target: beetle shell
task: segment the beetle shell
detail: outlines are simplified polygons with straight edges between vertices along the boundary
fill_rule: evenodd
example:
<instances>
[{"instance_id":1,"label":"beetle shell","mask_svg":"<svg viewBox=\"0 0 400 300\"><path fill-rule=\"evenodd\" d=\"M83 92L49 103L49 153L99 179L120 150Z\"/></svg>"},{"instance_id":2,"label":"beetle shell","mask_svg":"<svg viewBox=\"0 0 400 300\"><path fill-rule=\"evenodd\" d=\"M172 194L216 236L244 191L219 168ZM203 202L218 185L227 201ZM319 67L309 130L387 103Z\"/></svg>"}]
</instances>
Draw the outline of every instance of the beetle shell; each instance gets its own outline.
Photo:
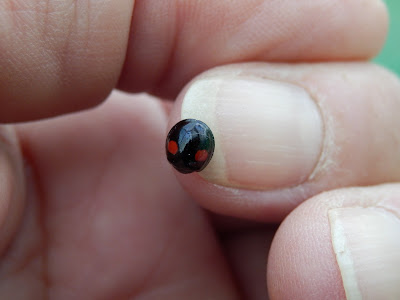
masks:
<instances>
[{"instance_id":1,"label":"beetle shell","mask_svg":"<svg viewBox=\"0 0 400 300\"><path fill-rule=\"evenodd\" d=\"M215 143L213 134L209 127L204 122L193 119L186 119L177 123L168 133L166 141L166 153L168 161L170 162L175 169L184 174L202 171L208 164L212 158L215 146Z\"/></svg>"}]
</instances>

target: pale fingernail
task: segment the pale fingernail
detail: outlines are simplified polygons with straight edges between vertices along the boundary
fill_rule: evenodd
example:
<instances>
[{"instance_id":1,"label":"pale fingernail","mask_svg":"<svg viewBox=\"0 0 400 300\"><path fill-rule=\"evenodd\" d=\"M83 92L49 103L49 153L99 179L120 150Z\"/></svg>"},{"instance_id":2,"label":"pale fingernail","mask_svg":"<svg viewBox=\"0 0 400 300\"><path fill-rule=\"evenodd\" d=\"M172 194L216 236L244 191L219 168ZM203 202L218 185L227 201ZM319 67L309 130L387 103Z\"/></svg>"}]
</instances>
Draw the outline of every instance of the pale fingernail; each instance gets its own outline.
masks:
<instances>
[{"instance_id":1,"label":"pale fingernail","mask_svg":"<svg viewBox=\"0 0 400 300\"><path fill-rule=\"evenodd\" d=\"M400 220L392 213L383 209L377 208L340 208L329 210L328 215L331 226L332 242L338 265L340 270L347 299L349 300L368 299L400 299Z\"/></svg>"},{"instance_id":2,"label":"pale fingernail","mask_svg":"<svg viewBox=\"0 0 400 300\"><path fill-rule=\"evenodd\" d=\"M315 103L305 89L293 84L255 77L239 75L200 79L189 88L184 96L181 113L182 119L191 118L198 119L206 123L214 133L215 141L215 152L210 164L199 174L207 180L220 185L253 189L266 189L287 187L299 184L306 180L312 172L318 160L322 148L323 128L322 119Z\"/></svg>"}]
</instances>

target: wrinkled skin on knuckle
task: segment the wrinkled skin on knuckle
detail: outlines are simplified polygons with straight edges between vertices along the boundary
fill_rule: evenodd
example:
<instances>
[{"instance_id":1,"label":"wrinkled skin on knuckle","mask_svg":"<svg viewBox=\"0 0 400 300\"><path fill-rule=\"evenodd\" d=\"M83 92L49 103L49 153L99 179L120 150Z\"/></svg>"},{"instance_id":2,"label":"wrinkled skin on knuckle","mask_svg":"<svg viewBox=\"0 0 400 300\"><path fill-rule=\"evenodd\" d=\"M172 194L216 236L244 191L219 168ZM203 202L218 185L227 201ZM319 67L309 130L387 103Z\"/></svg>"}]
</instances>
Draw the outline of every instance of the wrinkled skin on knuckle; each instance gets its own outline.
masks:
<instances>
[{"instance_id":1,"label":"wrinkled skin on knuckle","mask_svg":"<svg viewBox=\"0 0 400 300\"><path fill-rule=\"evenodd\" d=\"M0 67L3 71L0 75L0 104L4 113L0 113L0 119L4 121L16 121L44 117L81 109L97 104L105 98L114 86L118 78L124 60L133 1L95 1L57 1L53 0L37 1L10 1L0 4ZM110 17L118 14L120 18Z\"/></svg>"}]
</instances>

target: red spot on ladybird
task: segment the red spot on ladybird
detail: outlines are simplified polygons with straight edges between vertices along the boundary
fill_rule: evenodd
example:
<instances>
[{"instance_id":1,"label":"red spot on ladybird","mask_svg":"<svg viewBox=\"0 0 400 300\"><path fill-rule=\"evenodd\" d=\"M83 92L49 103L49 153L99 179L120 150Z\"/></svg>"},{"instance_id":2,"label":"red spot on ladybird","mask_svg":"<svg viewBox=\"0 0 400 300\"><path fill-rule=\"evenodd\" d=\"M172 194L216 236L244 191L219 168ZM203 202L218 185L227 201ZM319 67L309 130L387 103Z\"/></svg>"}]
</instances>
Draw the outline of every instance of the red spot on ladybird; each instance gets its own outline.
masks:
<instances>
[{"instance_id":1,"label":"red spot on ladybird","mask_svg":"<svg viewBox=\"0 0 400 300\"><path fill-rule=\"evenodd\" d=\"M178 152L178 146L176 142L174 141L169 141L168 146L168 152L169 152L174 155Z\"/></svg>"},{"instance_id":2,"label":"red spot on ladybird","mask_svg":"<svg viewBox=\"0 0 400 300\"><path fill-rule=\"evenodd\" d=\"M195 159L197 162L201 162L206 161L208 156L208 152L205 150L198 150L195 155Z\"/></svg>"}]
</instances>

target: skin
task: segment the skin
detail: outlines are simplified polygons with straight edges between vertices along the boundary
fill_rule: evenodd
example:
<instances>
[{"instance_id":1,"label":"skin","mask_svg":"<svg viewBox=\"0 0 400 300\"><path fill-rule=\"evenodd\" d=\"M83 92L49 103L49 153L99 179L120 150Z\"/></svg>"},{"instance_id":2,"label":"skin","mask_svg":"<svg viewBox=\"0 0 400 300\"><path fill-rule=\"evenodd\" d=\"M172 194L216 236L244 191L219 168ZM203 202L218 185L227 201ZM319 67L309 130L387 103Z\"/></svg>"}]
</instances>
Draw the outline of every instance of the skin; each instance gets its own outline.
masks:
<instances>
[{"instance_id":1,"label":"skin","mask_svg":"<svg viewBox=\"0 0 400 300\"><path fill-rule=\"evenodd\" d=\"M400 141L398 121L394 113L399 105L400 84L393 74L363 61L375 55L383 45L387 29L387 12L382 2L373 0L339 1L261 1L105 1L45 2L9 0L0 3L0 70L0 104L0 121L4 123L39 120L35 122L0 126L0 298L11 299L275 299L344 299L345 292L330 240L326 212L330 206L375 205L370 199L398 194L400 186L396 184L378 187L334 190L342 187L374 185L399 181L397 145ZM327 96L324 111L342 130L329 141L332 148L342 149L336 156L327 154L336 168L320 165L319 176L292 189L256 192L243 189L225 189L206 182L196 174L176 177L166 160L163 148L166 132L179 118L181 101L193 77L215 66L254 61L258 64L238 64L222 67L224 72L246 71L262 73L274 78L303 82ZM356 111L361 130L356 142L351 143L345 134L354 127L349 116ZM86 111L79 111L100 104L116 87L129 92L147 91L158 97L112 93L105 103ZM370 143L369 128L381 139L379 143ZM344 89L352 103L338 101ZM317 265L311 275L307 268L309 260ZM400 209L396 198L390 208L398 213ZM161 99L178 99L174 104ZM339 80L335 75L339 72L345 75ZM276 234L280 222L289 215ZM289 251L297 244L299 251ZM345 159L357 155L357 160ZM358 151L364 147L370 151Z\"/></svg>"}]
</instances>

